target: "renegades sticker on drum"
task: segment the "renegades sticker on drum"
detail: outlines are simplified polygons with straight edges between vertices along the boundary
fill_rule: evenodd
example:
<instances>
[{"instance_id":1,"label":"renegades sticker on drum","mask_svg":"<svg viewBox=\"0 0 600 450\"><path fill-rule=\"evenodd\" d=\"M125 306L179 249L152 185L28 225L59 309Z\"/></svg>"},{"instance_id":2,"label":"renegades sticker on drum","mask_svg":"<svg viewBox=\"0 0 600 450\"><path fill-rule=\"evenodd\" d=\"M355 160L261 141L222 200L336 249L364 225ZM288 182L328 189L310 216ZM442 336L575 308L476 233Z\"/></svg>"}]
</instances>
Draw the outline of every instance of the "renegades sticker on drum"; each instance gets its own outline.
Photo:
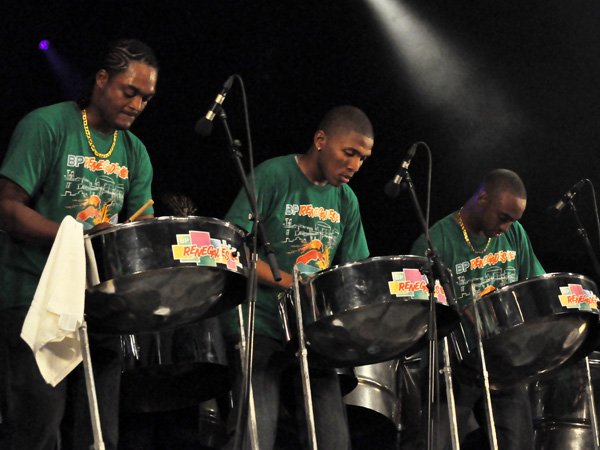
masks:
<instances>
[{"instance_id":1,"label":"renegades sticker on drum","mask_svg":"<svg viewBox=\"0 0 600 450\"><path fill-rule=\"evenodd\" d=\"M592 310L598 311L598 299L594 293L588 290L583 289L582 285L574 284L570 284L565 287L560 287L561 295L558 296L562 306L571 309L577 308L576 309L589 311Z\"/></svg>"},{"instance_id":2,"label":"renegades sticker on drum","mask_svg":"<svg viewBox=\"0 0 600 450\"><path fill-rule=\"evenodd\" d=\"M429 297L429 290L427 284L427 277L421 273L419 269L403 269L403 272L392 272L392 281L388 281L390 294L399 297L409 297L413 299L422 299L427 300ZM435 297L439 303L447 304L447 300L443 289L438 280L435 281Z\"/></svg>"},{"instance_id":3,"label":"renegades sticker on drum","mask_svg":"<svg viewBox=\"0 0 600 450\"><path fill-rule=\"evenodd\" d=\"M242 266L239 260L239 255L238 251L224 240L215 239L211 239L210 233L202 231L190 231L189 234L176 234L177 244L172 246L173 258L183 263L194 263L199 266L211 266L215 267L219 264L226 265L229 270L235 271Z\"/></svg>"}]
</instances>

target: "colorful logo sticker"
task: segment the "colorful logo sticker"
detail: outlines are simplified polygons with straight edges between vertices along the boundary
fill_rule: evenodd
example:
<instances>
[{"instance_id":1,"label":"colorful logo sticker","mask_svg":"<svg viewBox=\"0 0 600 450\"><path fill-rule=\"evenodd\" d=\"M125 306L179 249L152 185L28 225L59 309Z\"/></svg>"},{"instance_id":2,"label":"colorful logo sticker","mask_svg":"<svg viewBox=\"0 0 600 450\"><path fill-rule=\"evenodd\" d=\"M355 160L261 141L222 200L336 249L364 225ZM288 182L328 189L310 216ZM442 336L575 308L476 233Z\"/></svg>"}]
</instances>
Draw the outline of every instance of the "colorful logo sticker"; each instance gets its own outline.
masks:
<instances>
[{"instance_id":1,"label":"colorful logo sticker","mask_svg":"<svg viewBox=\"0 0 600 450\"><path fill-rule=\"evenodd\" d=\"M392 272L392 281L388 282L390 294L399 297L409 297L413 299L423 299L425 300L429 298L429 292L427 284L427 277L421 273L419 269L403 269L403 272ZM447 304L447 300L443 289L438 280L435 281L435 297L439 303Z\"/></svg>"},{"instance_id":2,"label":"colorful logo sticker","mask_svg":"<svg viewBox=\"0 0 600 450\"><path fill-rule=\"evenodd\" d=\"M571 309L575 308L581 310L589 311L593 310L598 311L598 299L594 293L588 290L583 289L582 285L570 284L566 287L560 287L561 295L558 296L562 306Z\"/></svg>"},{"instance_id":3,"label":"colorful logo sticker","mask_svg":"<svg viewBox=\"0 0 600 450\"><path fill-rule=\"evenodd\" d=\"M210 233L201 231L190 231L189 234L176 234L177 245L172 245L173 258L183 263L194 263L199 266L211 266L215 267L219 264L223 264L230 270L235 271L242 266L239 260L237 250L224 240L215 239L211 239Z\"/></svg>"}]
</instances>

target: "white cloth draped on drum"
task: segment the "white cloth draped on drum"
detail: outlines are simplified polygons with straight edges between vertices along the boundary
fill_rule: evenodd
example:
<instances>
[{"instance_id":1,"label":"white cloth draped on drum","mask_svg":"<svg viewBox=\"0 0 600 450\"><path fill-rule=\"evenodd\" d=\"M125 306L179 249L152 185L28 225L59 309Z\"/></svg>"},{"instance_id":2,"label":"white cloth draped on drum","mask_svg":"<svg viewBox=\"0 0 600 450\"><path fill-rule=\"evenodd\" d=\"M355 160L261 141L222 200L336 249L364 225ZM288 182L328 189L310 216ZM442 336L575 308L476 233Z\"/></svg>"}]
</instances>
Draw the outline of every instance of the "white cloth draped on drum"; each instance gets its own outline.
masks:
<instances>
[{"instance_id":1,"label":"white cloth draped on drum","mask_svg":"<svg viewBox=\"0 0 600 450\"><path fill-rule=\"evenodd\" d=\"M83 322L86 271L83 235L83 225L69 215L63 219L38 285L33 300L22 329L21 336L31 348L41 373L47 383L55 386L75 368L82 360L81 344L78 335L78 330Z\"/></svg>"}]
</instances>

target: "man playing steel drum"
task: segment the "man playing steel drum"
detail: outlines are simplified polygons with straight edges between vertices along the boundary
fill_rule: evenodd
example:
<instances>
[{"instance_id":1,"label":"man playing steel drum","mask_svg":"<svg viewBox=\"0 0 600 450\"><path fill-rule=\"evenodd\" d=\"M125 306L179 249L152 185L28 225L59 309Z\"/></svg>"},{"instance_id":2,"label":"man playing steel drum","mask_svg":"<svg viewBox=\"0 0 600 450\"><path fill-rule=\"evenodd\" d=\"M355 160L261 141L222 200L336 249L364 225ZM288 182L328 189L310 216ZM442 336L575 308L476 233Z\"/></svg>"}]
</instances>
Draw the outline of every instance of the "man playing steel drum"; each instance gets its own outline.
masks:
<instances>
[{"instance_id":1,"label":"man playing steel drum","mask_svg":"<svg viewBox=\"0 0 600 450\"><path fill-rule=\"evenodd\" d=\"M58 432L66 407L80 407L74 412L73 437L64 435L62 441L65 448L87 449L94 443L82 367L52 388L42 377L31 349L20 337L21 329L61 222L67 215L75 218L87 231L103 229L116 221L121 209L129 218L151 198L152 167L145 146L128 130L155 93L158 67L153 51L144 43L134 40L120 40L109 47L84 97L76 102L65 102L35 110L22 119L14 132L0 172L0 230L0 262L0 399L5 431L0 442L1 449L54 450L57 446ZM120 369L118 336L90 344L95 372L102 432L107 449L116 449L118 436L118 408ZM151 206L141 218L153 217Z\"/></svg>"},{"instance_id":2,"label":"man playing steel drum","mask_svg":"<svg viewBox=\"0 0 600 450\"><path fill-rule=\"evenodd\" d=\"M437 222L430 230L430 236L442 260L452 271L455 294L460 310L471 303L471 279L479 293L527 278L543 274L544 270L535 255L526 232L518 221L526 209L526 192L523 182L516 173L505 169L496 169L485 176L477 191L460 209ZM533 428L529 401L525 385L492 391L491 398L499 450L533 450ZM485 425L482 388L457 381L455 376L454 391L460 443L466 445L465 438L469 415L473 410L480 424ZM450 431L447 406L444 402L440 407L440 422L436 430L435 449L451 449ZM424 255L426 251L425 237L421 236L413 245L411 254ZM477 443L469 443L468 448L487 448L487 434L479 431ZM511 255L505 258L491 258L487 255Z\"/></svg>"},{"instance_id":3,"label":"man playing steel drum","mask_svg":"<svg viewBox=\"0 0 600 450\"><path fill-rule=\"evenodd\" d=\"M277 310L278 294L292 285L292 267L297 264L304 274L315 273L331 266L333 261L340 264L369 257L356 196L347 184L370 155L373 144L372 124L362 111L352 106L340 106L330 110L319 125L309 149L305 154L292 154L271 159L258 166L255 173L259 211L279 265L282 270L282 280L276 283L267 264L259 258L257 266L259 284L256 307L255 342L252 378L260 450L271 450L275 444L280 396L280 390L290 391L296 387L298 404L303 404L300 383L293 386L281 386L281 376L286 364L282 363L284 346L281 321ZM346 415L337 377L333 369L311 370L311 388L313 396L316 428L316 440L319 449L342 450L350 447ZM229 339L231 366L236 367L234 391L238 396L242 380L239 353L233 349L239 338L237 314L235 310L223 316L224 330ZM251 210L245 194L241 191L225 218L249 231L253 228L249 216ZM304 448L309 447L306 424L299 426L300 439ZM228 421L231 434L237 414L235 408ZM297 411L298 420L302 422L304 415ZM232 448L234 440L232 436L227 448ZM298 368L293 372L301 377Z\"/></svg>"}]
</instances>

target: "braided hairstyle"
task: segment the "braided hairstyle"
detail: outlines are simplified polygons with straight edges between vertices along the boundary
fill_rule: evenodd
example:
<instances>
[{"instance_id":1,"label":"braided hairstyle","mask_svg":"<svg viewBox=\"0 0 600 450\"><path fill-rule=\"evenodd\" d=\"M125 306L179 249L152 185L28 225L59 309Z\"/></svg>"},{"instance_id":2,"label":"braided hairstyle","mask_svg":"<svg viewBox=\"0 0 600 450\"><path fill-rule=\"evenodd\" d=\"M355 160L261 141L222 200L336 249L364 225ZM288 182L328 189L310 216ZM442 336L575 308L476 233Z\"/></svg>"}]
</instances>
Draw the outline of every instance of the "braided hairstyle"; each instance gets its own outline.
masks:
<instances>
[{"instance_id":1,"label":"braided hairstyle","mask_svg":"<svg viewBox=\"0 0 600 450\"><path fill-rule=\"evenodd\" d=\"M135 39L122 39L110 44L108 48L100 59L100 64L86 87L82 95L78 98L77 103L80 108L84 109L90 104L94 87L96 81L95 76L100 70L104 70L111 76L126 71L131 61L136 61L147 65L159 71L157 59L152 49L144 43Z\"/></svg>"}]
</instances>

